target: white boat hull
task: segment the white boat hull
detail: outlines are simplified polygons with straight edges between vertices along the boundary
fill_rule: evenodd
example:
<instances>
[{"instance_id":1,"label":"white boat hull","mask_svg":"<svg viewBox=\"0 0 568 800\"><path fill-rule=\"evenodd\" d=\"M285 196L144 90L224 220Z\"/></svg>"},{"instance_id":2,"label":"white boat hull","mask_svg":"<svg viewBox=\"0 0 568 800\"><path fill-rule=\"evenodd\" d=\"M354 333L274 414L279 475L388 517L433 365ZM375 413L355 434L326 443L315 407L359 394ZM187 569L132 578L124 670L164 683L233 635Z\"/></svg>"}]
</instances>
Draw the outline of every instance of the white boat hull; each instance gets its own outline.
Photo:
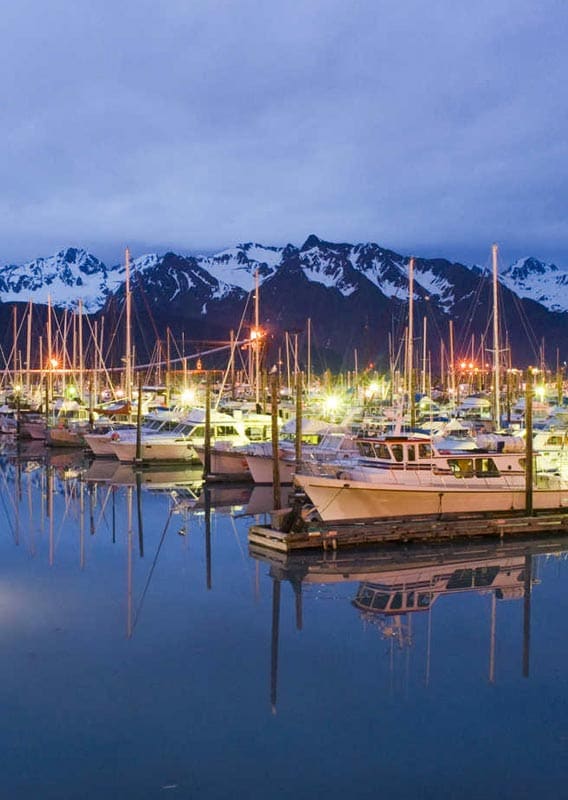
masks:
<instances>
[{"instance_id":1,"label":"white boat hull","mask_svg":"<svg viewBox=\"0 0 568 800\"><path fill-rule=\"evenodd\" d=\"M140 455L142 462L193 462L198 460L193 444L186 441L164 443L162 444L157 441L151 443L142 441ZM136 442L114 442L111 449L118 460L124 463L133 463L136 459Z\"/></svg>"},{"instance_id":2,"label":"white boat hull","mask_svg":"<svg viewBox=\"0 0 568 800\"><path fill-rule=\"evenodd\" d=\"M246 459L250 473L255 483L262 484L271 484L273 481L273 459L272 455L260 454L257 455L247 454ZM279 475L281 484L291 484L293 480L293 476L295 468L295 461L279 459Z\"/></svg>"},{"instance_id":3,"label":"white boat hull","mask_svg":"<svg viewBox=\"0 0 568 800\"><path fill-rule=\"evenodd\" d=\"M111 438L113 434L88 434L84 436L86 444L96 457L101 457L114 458L115 454L112 447L116 440Z\"/></svg>"},{"instance_id":4,"label":"white boat hull","mask_svg":"<svg viewBox=\"0 0 568 800\"><path fill-rule=\"evenodd\" d=\"M226 476L233 479L240 478L244 480L251 479L250 471L247 463L246 454L237 449L225 449L212 447L210 452L211 474L219 476ZM196 454L201 463L204 464L205 452L205 448L202 446L195 446Z\"/></svg>"},{"instance_id":5,"label":"white boat hull","mask_svg":"<svg viewBox=\"0 0 568 800\"><path fill-rule=\"evenodd\" d=\"M507 485L501 482L491 485L491 479L475 479L459 481L460 485L451 485L451 480L419 484L390 481L359 481L307 475L296 475L294 480L307 494L324 522L338 521L380 519L393 517L485 512L506 512L526 509L526 498L523 480L513 480ZM550 480L548 488L534 488L533 493L533 509L538 510L568 509L568 483Z\"/></svg>"}]
</instances>

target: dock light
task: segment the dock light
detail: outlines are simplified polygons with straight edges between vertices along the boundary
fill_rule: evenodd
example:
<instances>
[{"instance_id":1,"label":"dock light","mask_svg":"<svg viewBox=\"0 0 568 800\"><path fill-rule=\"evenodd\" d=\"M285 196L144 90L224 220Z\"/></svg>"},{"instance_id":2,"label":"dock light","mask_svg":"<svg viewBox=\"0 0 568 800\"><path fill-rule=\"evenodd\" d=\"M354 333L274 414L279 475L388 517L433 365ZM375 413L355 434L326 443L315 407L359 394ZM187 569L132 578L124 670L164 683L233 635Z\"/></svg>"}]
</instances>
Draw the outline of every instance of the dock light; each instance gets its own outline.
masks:
<instances>
[{"instance_id":1,"label":"dock light","mask_svg":"<svg viewBox=\"0 0 568 800\"><path fill-rule=\"evenodd\" d=\"M366 398L369 399L378 393L379 389L379 384L375 382L371 382L367 388L366 388L364 393Z\"/></svg>"},{"instance_id":2,"label":"dock light","mask_svg":"<svg viewBox=\"0 0 568 800\"><path fill-rule=\"evenodd\" d=\"M53 357L49 359L49 364L52 370L57 369L57 368L59 365L58 359Z\"/></svg>"},{"instance_id":3,"label":"dock light","mask_svg":"<svg viewBox=\"0 0 568 800\"><path fill-rule=\"evenodd\" d=\"M324 409L327 413L331 413L337 410L340 404L340 400L337 396L333 395L329 395L324 399L323 403Z\"/></svg>"},{"instance_id":4,"label":"dock light","mask_svg":"<svg viewBox=\"0 0 568 800\"><path fill-rule=\"evenodd\" d=\"M17 394L21 393L22 389L22 385L18 384L15 384L13 387L13 391L16 395Z\"/></svg>"},{"instance_id":5,"label":"dock light","mask_svg":"<svg viewBox=\"0 0 568 800\"><path fill-rule=\"evenodd\" d=\"M545 395L546 390L544 385L539 385L535 387L535 394L540 401L544 401Z\"/></svg>"},{"instance_id":6,"label":"dock light","mask_svg":"<svg viewBox=\"0 0 568 800\"><path fill-rule=\"evenodd\" d=\"M263 333L262 329L258 328L252 328L250 334L250 339L254 341L255 340L262 338L263 334Z\"/></svg>"},{"instance_id":7,"label":"dock light","mask_svg":"<svg viewBox=\"0 0 568 800\"><path fill-rule=\"evenodd\" d=\"M187 406L192 405L195 401L196 397L196 393L194 389L189 387L185 388L181 394L181 400L182 404Z\"/></svg>"},{"instance_id":8,"label":"dock light","mask_svg":"<svg viewBox=\"0 0 568 800\"><path fill-rule=\"evenodd\" d=\"M77 394L77 388L73 385L69 385L66 390L66 393L69 399L73 399Z\"/></svg>"}]
</instances>

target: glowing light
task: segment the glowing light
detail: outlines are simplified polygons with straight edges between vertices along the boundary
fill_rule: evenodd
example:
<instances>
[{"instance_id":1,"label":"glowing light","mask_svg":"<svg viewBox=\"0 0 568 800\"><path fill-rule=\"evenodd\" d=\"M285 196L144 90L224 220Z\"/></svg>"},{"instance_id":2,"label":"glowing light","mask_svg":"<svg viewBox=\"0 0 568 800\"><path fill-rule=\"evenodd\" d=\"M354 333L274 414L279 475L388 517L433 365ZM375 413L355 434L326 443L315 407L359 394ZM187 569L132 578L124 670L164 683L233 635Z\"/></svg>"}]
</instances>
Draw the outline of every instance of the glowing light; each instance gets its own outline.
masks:
<instances>
[{"instance_id":1,"label":"glowing light","mask_svg":"<svg viewBox=\"0 0 568 800\"><path fill-rule=\"evenodd\" d=\"M375 382L371 382L365 391L365 397L370 398L377 394L379 390L379 384Z\"/></svg>"},{"instance_id":2,"label":"glowing light","mask_svg":"<svg viewBox=\"0 0 568 800\"><path fill-rule=\"evenodd\" d=\"M329 395L324 399L323 404L324 408L327 413L330 413L335 411L339 408L340 404L340 400L337 396L333 395Z\"/></svg>"},{"instance_id":3,"label":"glowing light","mask_svg":"<svg viewBox=\"0 0 568 800\"><path fill-rule=\"evenodd\" d=\"M263 334L263 333L262 329L258 328L259 329L253 328L255 329L251 329L250 337L252 341L262 338Z\"/></svg>"},{"instance_id":4,"label":"glowing light","mask_svg":"<svg viewBox=\"0 0 568 800\"><path fill-rule=\"evenodd\" d=\"M49 363L49 364L52 369L56 369L59 365L58 359L53 357L54 358L50 358Z\"/></svg>"},{"instance_id":5,"label":"glowing light","mask_svg":"<svg viewBox=\"0 0 568 800\"><path fill-rule=\"evenodd\" d=\"M535 387L535 393L537 397L538 397L540 401L543 401L545 397L546 390L544 385L539 385Z\"/></svg>"},{"instance_id":6,"label":"glowing light","mask_svg":"<svg viewBox=\"0 0 568 800\"><path fill-rule=\"evenodd\" d=\"M193 404L196 398L196 394L194 389L189 387L184 389L181 395L181 400L182 404L188 406Z\"/></svg>"},{"instance_id":7,"label":"glowing light","mask_svg":"<svg viewBox=\"0 0 568 800\"><path fill-rule=\"evenodd\" d=\"M17 384L13 386L13 389L14 393L18 394L19 393L22 391L22 386L18 384Z\"/></svg>"},{"instance_id":8,"label":"glowing light","mask_svg":"<svg viewBox=\"0 0 568 800\"><path fill-rule=\"evenodd\" d=\"M73 385L69 385L66 390L66 393L69 398L74 398L77 394L77 390L75 386Z\"/></svg>"}]
</instances>

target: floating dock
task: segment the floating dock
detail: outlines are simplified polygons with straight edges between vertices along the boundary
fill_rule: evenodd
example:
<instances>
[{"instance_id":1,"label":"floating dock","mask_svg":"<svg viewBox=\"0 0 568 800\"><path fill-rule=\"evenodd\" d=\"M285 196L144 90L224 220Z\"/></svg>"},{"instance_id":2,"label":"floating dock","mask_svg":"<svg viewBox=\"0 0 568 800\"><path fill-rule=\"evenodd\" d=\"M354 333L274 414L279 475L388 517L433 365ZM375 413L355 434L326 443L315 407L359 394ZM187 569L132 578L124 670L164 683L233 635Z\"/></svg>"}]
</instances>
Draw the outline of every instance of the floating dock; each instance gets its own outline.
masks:
<instances>
[{"instance_id":1,"label":"floating dock","mask_svg":"<svg viewBox=\"0 0 568 800\"><path fill-rule=\"evenodd\" d=\"M514 536L536 536L540 534L568 534L568 512L550 513L539 512L529 516L514 511L509 514L455 515L428 517L399 517L382 520L336 524L310 523L305 530L286 532L281 530L283 518L291 509L273 512L271 525L253 525L249 530L249 544L287 553L295 551L317 548L325 550L394 542L424 541L429 542L487 536L503 538Z\"/></svg>"}]
</instances>

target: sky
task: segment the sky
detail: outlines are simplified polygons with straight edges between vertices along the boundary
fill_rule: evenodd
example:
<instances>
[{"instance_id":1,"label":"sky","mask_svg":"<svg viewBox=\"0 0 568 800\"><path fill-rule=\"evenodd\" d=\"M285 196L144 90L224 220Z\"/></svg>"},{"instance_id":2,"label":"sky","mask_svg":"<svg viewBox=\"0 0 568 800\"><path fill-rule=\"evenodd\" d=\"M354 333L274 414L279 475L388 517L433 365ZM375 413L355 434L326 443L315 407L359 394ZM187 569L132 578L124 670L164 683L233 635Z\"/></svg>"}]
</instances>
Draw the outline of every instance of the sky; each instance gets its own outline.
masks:
<instances>
[{"instance_id":1,"label":"sky","mask_svg":"<svg viewBox=\"0 0 568 800\"><path fill-rule=\"evenodd\" d=\"M148 251L211 252L249 240L271 245L301 244L311 232L329 241L374 242L403 253L486 264L495 240L505 261L530 254L568 268L568 131L566 78L568 74L568 7L563 0L278 0L4 0L0 22L0 94L2 109L0 176L0 263L20 263L70 245L86 247L102 259L117 263L127 243L135 256Z\"/></svg>"}]
</instances>

